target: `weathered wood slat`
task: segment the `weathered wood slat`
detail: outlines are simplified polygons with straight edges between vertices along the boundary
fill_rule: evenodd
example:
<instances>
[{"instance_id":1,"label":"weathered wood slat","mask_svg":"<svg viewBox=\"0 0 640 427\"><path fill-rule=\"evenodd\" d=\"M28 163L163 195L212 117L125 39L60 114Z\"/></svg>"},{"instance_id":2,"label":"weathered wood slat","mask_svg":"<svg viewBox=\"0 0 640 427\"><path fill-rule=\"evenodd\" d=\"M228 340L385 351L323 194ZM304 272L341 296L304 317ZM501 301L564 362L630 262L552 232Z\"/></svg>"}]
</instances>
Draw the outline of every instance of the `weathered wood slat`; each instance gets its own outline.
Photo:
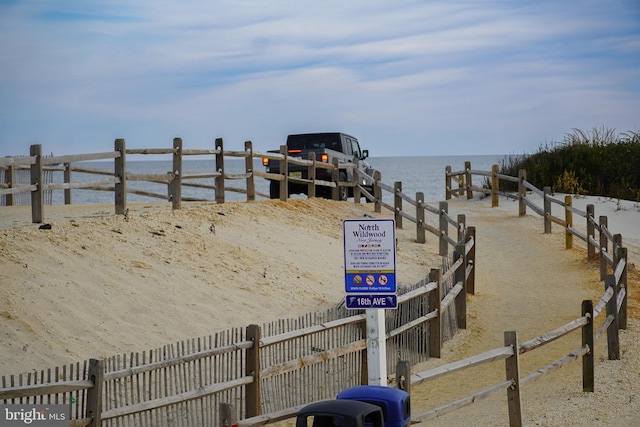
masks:
<instances>
[{"instance_id":1,"label":"weathered wood slat","mask_svg":"<svg viewBox=\"0 0 640 427\"><path fill-rule=\"evenodd\" d=\"M107 373L104 374L104 381L110 381L116 379L148 372L181 364L181 363L194 361L235 352L244 349L250 348L255 344L249 340L231 345L220 346L209 350L198 352L185 356L167 359L146 364L142 366L128 368Z\"/></svg>"},{"instance_id":2,"label":"weathered wood slat","mask_svg":"<svg viewBox=\"0 0 640 427\"><path fill-rule=\"evenodd\" d=\"M65 381L49 383L16 386L9 388L4 388L0 389L0 400L21 398L26 397L64 393L80 390L85 390L93 387L93 382L89 380L73 380L69 381Z\"/></svg>"},{"instance_id":3,"label":"weathered wood slat","mask_svg":"<svg viewBox=\"0 0 640 427\"><path fill-rule=\"evenodd\" d=\"M314 333L350 324L360 323L366 320L365 313L356 315L336 320L322 323L318 325L303 328L285 333L261 338L260 345L262 347L301 337L305 335Z\"/></svg>"},{"instance_id":4,"label":"weathered wood slat","mask_svg":"<svg viewBox=\"0 0 640 427\"><path fill-rule=\"evenodd\" d=\"M209 172L205 173L184 173L182 174L182 178L183 180L188 179L201 179L216 178L221 176L223 175L219 172Z\"/></svg>"},{"instance_id":5,"label":"weathered wood slat","mask_svg":"<svg viewBox=\"0 0 640 427\"><path fill-rule=\"evenodd\" d=\"M398 335L411 329L419 325L437 317L439 313L437 309L430 312L423 316L417 318L411 321L406 323L402 326L395 329L391 330L386 333L386 338L388 339Z\"/></svg>"},{"instance_id":6,"label":"weathered wood slat","mask_svg":"<svg viewBox=\"0 0 640 427\"><path fill-rule=\"evenodd\" d=\"M261 369L261 379L266 379L276 375L280 375L298 370L304 367L306 367L332 359L344 356L348 354L366 349L366 340L363 339L344 346L323 351L312 355L297 358L278 365L271 366L267 368Z\"/></svg>"},{"instance_id":7,"label":"weathered wood slat","mask_svg":"<svg viewBox=\"0 0 640 427\"><path fill-rule=\"evenodd\" d=\"M420 423L443 415L457 410L500 392L503 392L514 384L514 380L506 380L500 383L458 400L454 401L450 403L433 409L422 414L416 415L411 417L412 423Z\"/></svg>"},{"instance_id":8,"label":"weathered wood slat","mask_svg":"<svg viewBox=\"0 0 640 427\"><path fill-rule=\"evenodd\" d=\"M22 192L29 192L34 191L38 188L37 187L36 185L14 185L12 188L0 189L0 195L10 194L14 194Z\"/></svg>"},{"instance_id":9,"label":"weathered wood slat","mask_svg":"<svg viewBox=\"0 0 640 427\"><path fill-rule=\"evenodd\" d=\"M536 371L521 379L520 383L524 384L528 382L533 381L548 373L553 371L559 368L568 362L576 360L584 354L589 351L589 347L581 347L569 354Z\"/></svg>"},{"instance_id":10,"label":"weathered wood slat","mask_svg":"<svg viewBox=\"0 0 640 427\"><path fill-rule=\"evenodd\" d=\"M43 165L49 165L59 163L70 163L83 161L98 160L110 159L119 158L121 154L117 151L112 152L94 153L74 155L70 155L49 157L43 157L42 160Z\"/></svg>"},{"instance_id":11,"label":"weathered wood slat","mask_svg":"<svg viewBox=\"0 0 640 427\"><path fill-rule=\"evenodd\" d=\"M225 173L224 176L225 179L231 180L246 179L252 176L252 172L247 172L249 173Z\"/></svg>"},{"instance_id":12,"label":"weathered wood slat","mask_svg":"<svg viewBox=\"0 0 640 427\"><path fill-rule=\"evenodd\" d=\"M582 233L577 230L573 227L569 226L570 227L566 227L568 232L575 236L579 238L583 241L586 242L588 241L588 235L587 237L586 233Z\"/></svg>"},{"instance_id":13,"label":"weathered wood slat","mask_svg":"<svg viewBox=\"0 0 640 427\"><path fill-rule=\"evenodd\" d=\"M204 397L216 393L244 385L249 384L253 382L253 376L246 376L232 381L228 381L207 386L194 390L177 394L169 395L163 398L143 402L108 410L102 412L101 418L104 420L135 414L144 411L160 408L187 401Z\"/></svg>"},{"instance_id":14,"label":"weathered wood slat","mask_svg":"<svg viewBox=\"0 0 640 427\"><path fill-rule=\"evenodd\" d=\"M0 167L17 166L29 166L35 164L36 160L35 157L29 156L31 157L14 157L0 158Z\"/></svg>"},{"instance_id":15,"label":"weathered wood slat","mask_svg":"<svg viewBox=\"0 0 640 427\"><path fill-rule=\"evenodd\" d=\"M522 354L549 343L582 327L588 323L588 318L583 316L568 323L556 329L519 345L519 353Z\"/></svg>"},{"instance_id":16,"label":"weathered wood slat","mask_svg":"<svg viewBox=\"0 0 640 427\"><path fill-rule=\"evenodd\" d=\"M457 269L461 267L464 261L462 257L452 264L449 268L442 276L441 281L445 282L451 279L455 273Z\"/></svg>"},{"instance_id":17,"label":"weathered wood slat","mask_svg":"<svg viewBox=\"0 0 640 427\"><path fill-rule=\"evenodd\" d=\"M70 169L74 172L90 174L105 175L113 176L114 172L112 171L96 169L80 167L75 166L71 165Z\"/></svg>"},{"instance_id":18,"label":"weathered wood slat","mask_svg":"<svg viewBox=\"0 0 640 427\"><path fill-rule=\"evenodd\" d=\"M456 283L456 284L442 300L441 304L441 308L444 312L449 306L455 299L455 298L463 289L462 284L463 283L460 282Z\"/></svg>"},{"instance_id":19,"label":"weathered wood slat","mask_svg":"<svg viewBox=\"0 0 640 427\"><path fill-rule=\"evenodd\" d=\"M614 291L612 287L608 287L605 291L605 292L599 301L594 308L593 312L594 314L594 318L597 318L600 313L604 310L607 304L613 295Z\"/></svg>"},{"instance_id":20,"label":"weathered wood slat","mask_svg":"<svg viewBox=\"0 0 640 427\"><path fill-rule=\"evenodd\" d=\"M108 185L117 183L120 181L119 178L114 177L101 180L92 181L86 182L58 183L45 184L43 187L44 190L75 189L87 189L92 187Z\"/></svg>"},{"instance_id":21,"label":"weathered wood slat","mask_svg":"<svg viewBox=\"0 0 640 427\"><path fill-rule=\"evenodd\" d=\"M499 360L503 360L514 355L514 349L510 346L495 349L454 362L426 371L411 375L411 382L412 386L418 385L426 381L431 380L450 373L461 371L465 369Z\"/></svg>"},{"instance_id":22,"label":"weathered wood slat","mask_svg":"<svg viewBox=\"0 0 640 427\"><path fill-rule=\"evenodd\" d=\"M546 217L548 220L561 226L564 227L567 225L565 221L550 214L547 214Z\"/></svg>"},{"instance_id":23,"label":"weathered wood slat","mask_svg":"<svg viewBox=\"0 0 640 427\"><path fill-rule=\"evenodd\" d=\"M173 154L175 150L172 148L150 148L148 149L126 149L126 153L127 155L132 154L142 154L146 155L155 154Z\"/></svg>"},{"instance_id":24,"label":"weathered wood slat","mask_svg":"<svg viewBox=\"0 0 640 427\"><path fill-rule=\"evenodd\" d=\"M161 174L138 174L127 172L126 175L126 179L129 181L146 181L164 184L168 184L172 180L173 176L171 173Z\"/></svg>"},{"instance_id":25,"label":"weathered wood slat","mask_svg":"<svg viewBox=\"0 0 640 427\"><path fill-rule=\"evenodd\" d=\"M206 155L218 155L220 154L220 150L210 149L184 149L180 152L184 156Z\"/></svg>"}]
</instances>

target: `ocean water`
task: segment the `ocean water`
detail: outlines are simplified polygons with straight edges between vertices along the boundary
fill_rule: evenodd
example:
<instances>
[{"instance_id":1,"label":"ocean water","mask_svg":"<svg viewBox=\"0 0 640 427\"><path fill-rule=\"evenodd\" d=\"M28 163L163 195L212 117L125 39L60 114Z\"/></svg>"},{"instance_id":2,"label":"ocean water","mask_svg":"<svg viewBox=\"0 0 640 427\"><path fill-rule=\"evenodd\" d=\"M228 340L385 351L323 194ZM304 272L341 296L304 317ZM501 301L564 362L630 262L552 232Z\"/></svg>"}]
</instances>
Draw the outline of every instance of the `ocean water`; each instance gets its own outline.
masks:
<instances>
[{"instance_id":1,"label":"ocean water","mask_svg":"<svg viewBox=\"0 0 640 427\"><path fill-rule=\"evenodd\" d=\"M499 164L504 157L503 155L484 155L480 156L427 156L405 157L373 157L367 160L373 167L381 171L382 181L392 187L396 181L402 182L403 192L414 199L417 192L424 192L426 202L440 201L445 199L445 166L450 165L454 171L464 169L464 161L471 161L471 169L490 171L493 164ZM164 174L172 170L172 160L136 161L127 160L127 172L138 174ZM114 192L79 189L72 189L72 204L101 204L114 202ZM214 172L216 163L212 158L208 160L193 160L189 158L183 162L183 174ZM140 181L128 181L126 187L163 195L168 194L167 185ZM215 191L211 189L195 188L183 186L182 197L215 201ZM227 173L244 173L244 159L225 159L225 169ZM110 161L77 163L83 167L113 172L114 164ZM105 179L105 175L96 175L72 172L72 182L85 182ZM163 201L163 199L144 196L128 193L127 202ZM262 178L255 178L256 191L268 195L270 182ZM55 205L64 203L64 190L53 190L49 202ZM246 194L226 190L224 198L228 201L246 200ZM227 180L224 186L242 189L246 189L245 180ZM190 182L214 186L214 178L208 179L187 180ZM63 172L53 172L53 182L63 182ZM258 172L264 170L260 160L255 158L254 167ZM392 203L393 195L383 191L384 202ZM257 199L265 198L257 195ZM307 197L303 195L294 197Z\"/></svg>"}]
</instances>

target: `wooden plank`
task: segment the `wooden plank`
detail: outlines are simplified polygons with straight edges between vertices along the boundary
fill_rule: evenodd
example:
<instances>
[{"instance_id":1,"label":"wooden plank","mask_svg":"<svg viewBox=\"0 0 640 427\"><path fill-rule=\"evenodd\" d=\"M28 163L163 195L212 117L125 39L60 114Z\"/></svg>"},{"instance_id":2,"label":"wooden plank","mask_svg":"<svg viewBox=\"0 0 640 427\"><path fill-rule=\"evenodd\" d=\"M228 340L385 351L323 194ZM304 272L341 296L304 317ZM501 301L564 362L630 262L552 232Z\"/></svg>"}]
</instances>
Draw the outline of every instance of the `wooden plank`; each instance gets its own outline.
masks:
<instances>
[{"instance_id":1,"label":"wooden plank","mask_svg":"<svg viewBox=\"0 0 640 427\"><path fill-rule=\"evenodd\" d=\"M85 161L97 160L114 159L120 157L120 153L116 151L111 152L95 153L72 155L57 156L51 157L47 157L43 158L43 165L49 165L61 163L69 163Z\"/></svg>"},{"instance_id":2,"label":"wooden plank","mask_svg":"<svg viewBox=\"0 0 640 427\"><path fill-rule=\"evenodd\" d=\"M542 376L555 370L560 368L565 364L571 361L576 360L584 354L590 350L584 347L580 347L569 354L536 371L521 379L521 385L538 379Z\"/></svg>"},{"instance_id":3,"label":"wooden plank","mask_svg":"<svg viewBox=\"0 0 640 427\"><path fill-rule=\"evenodd\" d=\"M514 351L513 355L505 360L506 376L506 380L512 382L511 386L507 388L507 396L509 419L509 425L512 427L522 427L522 421L521 399L520 390L520 374L518 346L517 333L514 331L506 331L504 334L504 340L505 346L510 346Z\"/></svg>"},{"instance_id":4,"label":"wooden plank","mask_svg":"<svg viewBox=\"0 0 640 427\"><path fill-rule=\"evenodd\" d=\"M89 380L78 380L76 381L66 381L50 383L23 385L7 388L0 388L0 400L14 399L21 398L70 392L78 390L86 390L93 387L93 382Z\"/></svg>"},{"instance_id":5,"label":"wooden plank","mask_svg":"<svg viewBox=\"0 0 640 427\"><path fill-rule=\"evenodd\" d=\"M147 155L152 154L173 154L174 150L173 148L147 148L145 149L126 149L126 154L143 154Z\"/></svg>"},{"instance_id":6,"label":"wooden plank","mask_svg":"<svg viewBox=\"0 0 640 427\"><path fill-rule=\"evenodd\" d=\"M413 374L411 380L412 386L418 385L426 381L435 379L441 376L460 371L473 367L499 360L503 360L513 355L515 350L511 347L504 347L495 349L454 362L426 371L419 373Z\"/></svg>"},{"instance_id":7,"label":"wooden plank","mask_svg":"<svg viewBox=\"0 0 640 427\"><path fill-rule=\"evenodd\" d=\"M588 323L588 319L584 315L554 330L532 339L524 343L519 346L519 353L523 354L527 352L556 340L584 326Z\"/></svg>"},{"instance_id":8,"label":"wooden plank","mask_svg":"<svg viewBox=\"0 0 640 427\"><path fill-rule=\"evenodd\" d=\"M307 356L301 357L276 365L261 369L261 378L264 379L294 371L316 364L329 360L338 358L354 352L360 351L367 348L366 340L362 339L348 345L323 351Z\"/></svg>"},{"instance_id":9,"label":"wooden plank","mask_svg":"<svg viewBox=\"0 0 640 427\"><path fill-rule=\"evenodd\" d=\"M503 391L512 386L512 381L504 381L473 394L445 405L438 407L419 415L412 416L411 420L412 424L427 421L457 410L470 405L495 394Z\"/></svg>"}]
</instances>

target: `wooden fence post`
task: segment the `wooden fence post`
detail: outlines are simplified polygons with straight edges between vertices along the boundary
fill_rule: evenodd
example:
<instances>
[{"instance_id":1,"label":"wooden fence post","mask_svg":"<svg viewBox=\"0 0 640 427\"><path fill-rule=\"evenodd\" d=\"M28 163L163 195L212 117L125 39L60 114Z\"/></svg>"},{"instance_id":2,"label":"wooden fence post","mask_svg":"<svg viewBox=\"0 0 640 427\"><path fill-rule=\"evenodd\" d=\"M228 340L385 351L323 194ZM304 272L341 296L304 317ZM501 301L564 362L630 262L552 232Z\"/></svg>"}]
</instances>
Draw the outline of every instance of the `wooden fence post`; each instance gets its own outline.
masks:
<instances>
[{"instance_id":1,"label":"wooden fence post","mask_svg":"<svg viewBox=\"0 0 640 427\"><path fill-rule=\"evenodd\" d=\"M586 206L587 220L586 218L587 240L587 250L588 254L587 259L592 260L595 258L596 250L595 246L593 245L592 240L595 240L595 227L594 223L595 219L595 212L593 203Z\"/></svg>"},{"instance_id":2,"label":"wooden fence post","mask_svg":"<svg viewBox=\"0 0 640 427\"><path fill-rule=\"evenodd\" d=\"M451 198L451 191L452 179L450 174L452 170L451 166L447 165L445 168L445 200L450 200Z\"/></svg>"},{"instance_id":3,"label":"wooden fence post","mask_svg":"<svg viewBox=\"0 0 640 427\"><path fill-rule=\"evenodd\" d=\"M246 351L246 364L245 371L247 375L253 375L253 383L246 385L245 418L248 418L260 415L261 409L260 403L261 399L260 380L260 339L261 335L259 325L251 324L246 329L246 339L254 342L253 346Z\"/></svg>"},{"instance_id":4,"label":"wooden fence post","mask_svg":"<svg viewBox=\"0 0 640 427\"><path fill-rule=\"evenodd\" d=\"M544 209L544 233L549 234L552 232L550 216L551 216L551 202L549 199L551 192L551 187L547 186L543 187L544 197L543 203Z\"/></svg>"},{"instance_id":5,"label":"wooden fence post","mask_svg":"<svg viewBox=\"0 0 640 427\"><path fill-rule=\"evenodd\" d=\"M247 197L247 201L254 201L255 199L254 167L253 150L251 141L245 141L244 146L247 157L245 157L245 171L247 174L246 183Z\"/></svg>"},{"instance_id":6,"label":"wooden fence post","mask_svg":"<svg viewBox=\"0 0 640 427\"><path fill-rule=\"evenodd\" d=\"M521 217L526 216L526 205L525 201L526 195L526 189L525 185L526 177L526 169L520 169L518 173L518 189L519 211L519 216Z\"/></svg>"},{"instance_id":7,"label":"wooden fence post","mask_svg":"<svg viewBox=\"0 0 640 427\"><path fill-rule=\"evenodd\" d=\"M381 213L382 205L382 188L378 185L381 180L381 172L377 170L373 174L374 182L374 212Z\"/></svg>"},{"instance_id":8,"label":"wooden fence post","mask_svg":"<svg viewBox=\"0 0 640 427\"><path fill-rule=\"evenodd\" d=\"M470 171L471 169L471 162L469 161L465 161L465 181L466 187L467 199L472 199L473 197L473 193L471 188L472 186L472 175Z\"/></svg>"},{"instance_id":9,"label":"wooden fence post","mask_svg":"<svg viewBox=\"0 0 640 427\"><path fill-rule=\"evenodd\" d=\"M513 331L506 331L504 334L504 342L505 346L512 346L514 354L510 357L505 359L506 377L507 380L513 380L514 384L507 389L508 408L509 418L509 425L512 427L518 427L522 426L521 396L520 395L520 380L519 357L518 341L517 332Z\"/></svg>"},{"instance_id":10,"label":"wooden fence post","mask_svg":"<svg viewBox=\"0 0 640 427\"><path fill-rule=\"evenodd\" d=\"M64 163L64 183L71 183L72 178L72 174L71 163L67 162L68 163ZM66 188L64 191L64 205L68 205L72 204L72 193L71 188Z\"/></svg>"},{"instance_id":11,"label":"wooden fence post","mask_svg":"<svg viewBox=\"0 0 640 427\"><path fill-rule=\"evenodd\" d=\"M280 201L287 201L288 195L288 150L286 145L280 145L280 154L284 155L284 160L280 161L280 172L283 176L283 178L280 182Z\"/></svg>"},{"instance_id":12,"label":"wooden fence post","mask_svg":"<svg viewBox=\"0 0 640 427\"><path fill-rule=\"evenodd\" d=\"M583 392L594 392L594 360L595 356L594 339L593 312L593 302L590 300L583 300L582 305L582 316L587 316L587 324L582 329L582 346L588 346L589 351L582 356L583 388Z\"/></svg>"},{"instance_id":13,"label":"wooden fence post","mask_svg":"<svg viewBox=\"0 0 640 427\"><path fill-rule=\"evenodd\" d=\"M91 419L89 427L101 427L102 400L103 398L102 394L104 378L104 363L102 359L90 359L89 366L88 379L93 382L93 387L87 390L86 417Z\"/></svg>"},{"instance_id":14,"label":"wooden fence post","mask_svg":"<svg viewBox=\"0 0 640 427\"><path fill-rule=\"evenodd\" d=\"M236 417L233 409L234 409L232 405L228 403L219 403L219 417L218 415L219 423L220 427L232 427L236 422Z\"/></svg>"},{"instance_id":15,"label":"wooden fence post","mask_svg":"<svg viewBox=\"0 0 640 427\"><path fill-rule=\"evenodd\" d=\"M339 200L339 195L340 189L339 182L340 184L339 167L339 159L335 156L332 161L333 168L332 171L332 180L335 184L335 187L332 188L332 199L335 200Z\"/></svg>"},{"instance_id":16,"label":"wooden fence post","mask_svg":"<svg viewBox=\"0 0 640 427\"><path fill-rule=\"evenodd\" d=\"M619 337L619 331L618 333L619 326L618 321L617 298L618 295L615 277L614 275L606 275L605 280L605 292L610 286L614 290L613 295L608 302L606 306L606 317L613 316L613 320L607 330L608 356L609 360L620 360Z\"/></svg>"},{"instance_id":17,"label":"wooden fence post","mask_svg":"<svg viewBox=\"0 0 640 427\"><path fill-rule=\"evenodd\" d=\"M411 368L408 361L398 361L396 364L396 382L398 389L402 390L410 394L411 388Z\"/></svg>"},{"instance_id":18,"label":"wooden fence post","mask_svg":"<svg viewBox=\"0 0 640 427\"><path fill-rule=\"evenodd\" d=\"M491 191L492 203L492 207L499 207L499 197L498 193L499 189L499 179L497 175L499 171L499 168L497 164L492 165L491 178Z\"/></svg>"},{"instance_id":19,"label":"wooden fence post","mask_svg":"<svg viewBox=\"0 0 640 427\"><path fill-rule=\"evenodd\" d=\"M35 158L35 163L30 166L30 182L32 186L35 185L36 189L31 192L31 199L32 221L34 223L42 223L44 215L43 212L44 201L43 178L42 146L39 144L30 146L30 156Z\"/></svg>"},{"instance_id":20,"label":"wooden fence post","mask_svg":"<svg viewBox=\"0 0 640 427\"><path fill-rule=\"evenodd\" d=\"M425 221L424 194L421 192L417 192L416 195L416 239L417 243L425 243L426 241L425 230L424 225ZM398 214L399 217L402 218L402 216Z\"/></svg>"},{"instance_id":21,"label":"wooden fence post","mask_svg":"<svg viewBox=\"0 0 640 427\"><path fill-rule=\"evenodd\" d=\"M462 265L454 272L454 283L457 284L462 282L462 289L455 299L456 317L457 324L459 329L467 329L466 308L466 292L467 294L466 285L466 261L465 246L463 242L462 244L456 244L453 257L453 261L455 262L459 259L463 260Z\"/></svg>"},{"instance_id":22,"label":"wooden fence post","mask_svg":"<svg viewBox=\"0 0 640 427\"><path fill-rule=\"evenodd\" d=\"M394 216L397 229L403 229L402 217L401 213L402 209L403 200L400 194L402 191L402 182L396 181L394 184Z\"/></svg>"},{"instance_id":23,"label":"wooden fence post","mask_svg":"<svg viewBox=\"0 0 640 427\"><path fill-rule=\"evenodd\" d=\"M457 242L459 243L464 241L466 233L466 215L464 214L458 214L457 219L458 226L457 227Z\"/></svg>"},{"instance_id":24,"label":"wooden fence post","mask_svg":"<svg viewBox=\"0 0 640 427\"><path fill-rule=\"evenodd\" d=\"M618 286L618 290L624 290L625 294L622 300L619 312L618 321L620 330L621 329L627 330L627 316L628 294L629 290L628 285L628 267L627 248L620 247L614 254L614 272L620 262L624 262L624 266Z\"/></svg>"},{"instance_id":25,"label":"wooden fence post","mask_svg":"<svg viewBox=\"0 0 640 427\"><path fill-rule=\"evenodd\" d=\"M223 204L225 201L225 182L224 151L224 146L222 138L216 138L215 143L215 150L219 152L215 156L216 172L220 174L219 176L215 178L215 191L216 203Z\"/></svg>"},{"instance_id":26,"label":"wooden fence post","mask_svg":"<svg viewBox=\"0 0 640 427\"><path fill-rule=\"evenodd\" d=\"M448 243L443 236L448 236L448 222L447 218L448 208L448 204L445 200L445 202L439 202L439 255L444 256L448 255Z\"/></svg>"},{"instance_id":27,"label":"wooden fence post","mask_svg":"<svg viewBox=\"0 0 640 427\"><path fill-rule=\"evenodd\" d=\"M599 218L600 240L600 256L599 254L600 262L600 280L604 280L605 277L608 271L607 261L603 253L608 251L608 239L607 234L603 231L608 225L608 216L600 216Z\"/></svg>"},{"instance_id":28,"label":"wooden fence post","mask_svg":"<svg viewBox=\"0 0 640 427\"><path fill-rule=\"evenodd\" d=\"M565 195L565 248L570 250L573 246L573 235L570 231L570 227L573 227L573 213L570 209L572 206L572 195Z\"/></svg>"},{"instance_id":29,"label":"wooden fence post","mask_svg":"<svg viewBox=\"0 0 640 427\"><path fill-rule=\"evenodd\" d=\"M360 174L360 159L356 158L354 161L355 166L354 173L354 179L356 183L355 187L353 189L353 194L354 202L355 204L359 204L361 199L361 195L360 184L362 182L362 178Z\"/></svg>"},{"instance_id":30,"label":"wooden fence post","mask_svg":"<svg viewBox=\"0 0 640 427\"><path fill-rule=\"evenodd\" d=\"M476 253L476 226L468 226L467 229L465 243L473 239L473 245L469 251L467 255L467 265L471 267L471 271L467 279L467 293L475 294L475 279L476 269L475 265Z\"/></svg>"},{"instance_id":31,"label":"wooden fence post","mask_svg":"<svg viewBox=\"0 0 640 427\"><path fill-rule=\"evenodd\" d=\"M15 180L15 165L9 165L5 171L5 182L9 188L13 188ZM11 193L5 195L5 206L14 206L14 195Z\"/></svg>"},{"instance_id":32,"label":"wooden fence post","mask_svg":"<svg viewBox=\"0 0 640 427\"><path fill-rule=\"evenodd\" d=\"M182 186L182 173L183 169L182 162L182 154L183 142L181 138L173 138L173 178L170 185L170 193L169 195L172 202L172 209L176 210L181 208L181 202L182 198L181 194Z\"/></svg>"},{"instance_id":33,"label":"wooden fence post","mask_svg":"<svg viewBox=\"0 0 640 427\"><path fill-rule=\"evenodd\" d=\"M441 357L442 340L442 318L441 295L441 269L431 269L429 276L429 282L436 282L436 287L429 295L429 309L432 311L437 309L437 316L433 319L429 320L429 356L439 358Z\"/></svg>"},{"instance_id":34,"label":"wooden fence post","mask_svg":"<svg viewBox=\"0 0 640 427\"><path fill-rule=\"evenodd\" d=\"M114 167L114 176L120 180L116 183L114 187L115 199L115 213L122 215L126 214L127 204L127 194L126 161L126 146L125 139L115 139L115 151L119 152L120 156L114 159L115 166Z\"/></svg>"},{"instance_id":35,"label":"wooden fence post","mask_svg":"<svg viewBox=\"0 0 640 427\"><path fill-rule=\"evenodd\" d=\"M311 181L308 185L308 195L307 193L308 198L312 198L316 197L315 190L316 165L316 153L312 151L309 154L309 160L313 163L308 167L308 171L307 178Z\"/></svg>"}]
</instances>

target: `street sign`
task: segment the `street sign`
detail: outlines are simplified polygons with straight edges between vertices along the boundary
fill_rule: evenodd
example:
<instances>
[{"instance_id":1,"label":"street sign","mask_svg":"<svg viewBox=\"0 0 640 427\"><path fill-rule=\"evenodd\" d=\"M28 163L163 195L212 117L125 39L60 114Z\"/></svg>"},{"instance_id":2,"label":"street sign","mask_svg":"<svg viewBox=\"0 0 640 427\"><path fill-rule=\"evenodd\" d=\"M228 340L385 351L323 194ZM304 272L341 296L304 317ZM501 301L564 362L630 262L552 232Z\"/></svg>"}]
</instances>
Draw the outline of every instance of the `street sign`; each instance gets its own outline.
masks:
<instances>
[{"instance_id":1,"label":"street sign","mask_svg":"<svg viewBox=\"0 0 640 427\"><path fill-rule=\"evenodd\" d=\"M397 298L396 294L382 294L370 295L348 294L345 299L347 308L352 309L393 309L397 308Z\"/></svg>"},{"instance_id":2,"label":"street sign","mask_svg":"<svg viewBox=\"0 0 640 427\"><path fill-rule=\"evenodd\" d=\"M395 221L391 219L360 219L358 220L344 220L343 225L346 305L350 309L365 309L366 318L367 358L368 381L369 385L387 386L386 353L385 308L397 308L396 285L396 254Z\"/></svg>"},{"instance_id":3,"label":"street sign","mask_svg":"<svg viewBox=\"0 0 640 427\"><path fill-rule=\"evenodd\" d=\"M361 308L391 308L386 305L373 303L373 296L383 297L391 294L395 295L397 289L396 282L396 254L395 223L394 219L360 219L358 220L347 220L343 222L345 269L345 290L348 295L354 294L372 296L369 300L370 306Z\"/></svg>"}]
</instances>

